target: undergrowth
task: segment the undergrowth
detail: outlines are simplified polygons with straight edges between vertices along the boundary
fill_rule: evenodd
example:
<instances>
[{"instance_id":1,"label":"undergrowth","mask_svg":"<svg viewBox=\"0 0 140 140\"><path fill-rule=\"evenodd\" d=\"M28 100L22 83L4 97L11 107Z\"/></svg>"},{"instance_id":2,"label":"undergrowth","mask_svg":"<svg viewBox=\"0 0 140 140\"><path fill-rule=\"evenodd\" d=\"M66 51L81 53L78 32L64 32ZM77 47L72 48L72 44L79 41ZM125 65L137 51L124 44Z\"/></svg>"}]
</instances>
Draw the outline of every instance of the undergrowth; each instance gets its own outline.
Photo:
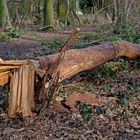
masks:
<instances>
[{"instance_id":1,"label":"undergrowth","mask_svg":"<svg viewBox=\"0 0 140 140\"><path fill-rule=\"evenodd\" d=\"M54 49L52 48L56 49L62 45L63 43L63 41L59 39L55 39L53 40L49 41L51 40L43 40L41 41L41 45L44 45L48 47Z\"/></svg>"},{"instance_id":2,"label":"undergrowth","mask_svg":"<svg viewBox=\"0 0 140 140\"><path fill-rule=\"evenodd\" d=\"M21 34L21 32L17 30L11 29L9 30L4 32L0 32L0 42L4 42L7 41L12 38L19 38Z\"/></svg>"},{"instance_id":3,"label":"undergrowth","mask_svg":"<svg viewBox=\"0 0 140 140\"><path fill-rule=\"evenodd\" d=\"M57 52L64 42L62 41L64 40L58 39L50 40L44 39L46 40L41 40L40 43L41 44L40 51L38 52L34 52L34 56L40 56L52 54Z\"/></svg>"},{"instance_id":4,"label":"undergrowth","mask_svg":"<svg viewBox=\"0 0 140 140\"><path fill-rule=\"evenodd\" d=\"M122 117L126 120L128 120L132 114L139 116L140 112L138 108L133 109L133 103L136 98L140 96L140 78L135 75L135 71L139 71L140 70L139 63L138 61L134 61L123 58L120 58L115 60L115 62L107 63L101 66L95 71L91 72L90 74L85 72L81 72L77 78L79 77L79 78L83 77L83 81L80 81L85 84L83 85L77 84L79 85L74 84L70 85L65 87L65 86L60 87L59 92L61 96L66 97L70 94L74 92L91 92L95 94L97 94L97 96L102 96L103 93L105 97L109 97L107 100L109 100L110 97L113 98L117 101L112 104L113 105L97 106L99 107L92 106L83 102L77 102L77 106L84 121L88 122L91 117L102 114L106 114L106 110L110 109L111 111L115 111L119 113L121 113L117 116Z\"/></svg>"},{"instance_id":5,"label":"undergrowth","mask_svg":"<svg viewBox=\"0 0 140 140\"><path fill-rule=\"evenodd\" d=\"M93 41L102 41L100 42L109 41L118 41L123 40L128 41L134 43L140 43L140 32L139 34L138 30L140 27L136 28L137 26L138 25L134 25L130 23L129 23L122 25L120 28L120 33L114 33L113 31L116 27L113 25L98 25L100 29L101 33L97 33L93 32L88 33L82 36L81 40L88 42Z\"/></svg>"}]
</instances>

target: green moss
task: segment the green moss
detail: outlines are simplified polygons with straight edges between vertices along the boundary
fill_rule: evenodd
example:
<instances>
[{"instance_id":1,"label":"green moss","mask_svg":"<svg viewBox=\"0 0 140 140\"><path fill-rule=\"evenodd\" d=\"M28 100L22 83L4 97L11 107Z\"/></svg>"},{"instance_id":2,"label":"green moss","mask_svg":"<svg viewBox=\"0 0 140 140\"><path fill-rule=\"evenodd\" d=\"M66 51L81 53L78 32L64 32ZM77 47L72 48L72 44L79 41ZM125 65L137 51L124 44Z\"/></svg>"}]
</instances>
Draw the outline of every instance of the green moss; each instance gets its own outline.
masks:
<instances>
[{"instance_id":1,"label":"green moss","mask_svg":"<svg viewBox=\"0 0 140 140\"><path fill-rule=\"evenodd\" d=\"M12 28L12 26L10 22L9 14L7 6L7 2L4 0L0 0L0 27L6 30Z\"/></svg>"},{"instance_id":2,"label":"green moss","mask_svg":"<svg viewBox=\"0 0 140 140\"><path fill-rule=\"evenodd\" d=\"M45 26L49 26L52 25L53 27L54 21L54 17L53 6L54 0L45 0L44 9L44 24Z\"/></svg>"},{"instance_id":3,"label":"green moss","mask_svg":"<svg viewBox=\"0 0 140 140\"><path fill-rule=\"evenodd\" d=\"M0 27L4 26L3 25L3 11L4 9L3 0L0 0Z\"/></svg>"}]
</instances>

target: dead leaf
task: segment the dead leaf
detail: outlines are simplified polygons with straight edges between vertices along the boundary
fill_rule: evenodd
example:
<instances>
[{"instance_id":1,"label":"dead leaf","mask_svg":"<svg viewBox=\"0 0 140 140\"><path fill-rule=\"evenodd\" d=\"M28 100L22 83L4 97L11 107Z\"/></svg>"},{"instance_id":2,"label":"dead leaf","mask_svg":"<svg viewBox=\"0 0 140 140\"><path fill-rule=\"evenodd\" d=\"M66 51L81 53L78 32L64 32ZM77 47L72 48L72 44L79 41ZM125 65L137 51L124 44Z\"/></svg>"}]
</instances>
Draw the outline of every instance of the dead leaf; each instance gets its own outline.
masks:
<instances>
[{"instance_id":1,"label":"dead leaf","mask_svg":"<svg viewBox=\"0 0 140 140\"><path fill-rule=\"evenodd\" d=\"M56 96L55 99L56 102L60 102L64 101L64 98L59 96Z\"/></svg>"},{"instance_id":2,"label":"dead leaf","mask_svg":"<svg viewBox=\"0 0 140 140\"><path fill-rule=\"evenodd\" d=\"M97 107L100 103L98 99L97 99L95 94L91 93L87 93L89 92L83 94L81 93L76 93L76 92L72 94L67 98L66 97L66 101L65 104L71 107L72 111L73 110L77 109L75 108L76 102L77 101L83 102L91 105L96 105Z\"/></svg>"},{"instance_id":3,"label":"dead leaf","mask_svg":"<svg viewBox=\"0 0 140 140\"><path fill-rule=\"evenodd\" d=\"M117 97L106 97L100 96L99 100L101 104L101 105L112 104L110 103L115 103L117 99L115 98Z\"/></svg>"},{"instance_id":4,"label":"dead leaf","mask_svg":"<svg viewBox=\"0 0 140 140\"><path fill-rule=\"evenodd\" d=\"M62 102L53 102L53 105L52 103L51 108L59 112L65 113L69 113L71 112L60 103Z\"/></svg>"}]
</instances>

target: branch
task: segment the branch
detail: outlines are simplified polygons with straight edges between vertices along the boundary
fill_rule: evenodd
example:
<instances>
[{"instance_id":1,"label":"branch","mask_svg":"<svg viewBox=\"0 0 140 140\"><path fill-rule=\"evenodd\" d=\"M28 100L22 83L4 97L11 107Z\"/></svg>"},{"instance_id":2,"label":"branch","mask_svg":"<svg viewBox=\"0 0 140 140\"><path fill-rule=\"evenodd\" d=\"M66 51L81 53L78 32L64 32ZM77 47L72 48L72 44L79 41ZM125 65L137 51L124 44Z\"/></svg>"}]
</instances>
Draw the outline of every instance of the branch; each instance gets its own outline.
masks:
<instances>
[{"instance_id":1,"label":"branch","mask_svg":"<svg viewBox=\"0 0 140 140\"><path fill-rule=\"evenodd\" d=\"M45 101L46 94L49 94L49 90L45 95L45 86L46 82L50 82L49 85L51 85L49 86L56 85L56 87L54 86L54 88L58 88L57 87L57 83L59 79L59 73L58 75L59 71L58 68L60 64L64 57L65 53L68 48L70 48L71 44L77 39L80 29L78 28L76 28L73 32L70 37L67 41L61 48L58 54L57 53L57 57L56 59L50 67L49 70L47 70L44 76L42 81L40 93L39 98L40 101L44 100ZM44 104L43 102L44 106L46 106L45 103ZM54 89L53 89L54 92L56 90ZM57 79L57 82L56 80L54 79ZM55 82L56 84L54 84ZM54 93L50 93L52 94ZM51 91L52 92L52 89Z\"/></svg>"}]
</instances>

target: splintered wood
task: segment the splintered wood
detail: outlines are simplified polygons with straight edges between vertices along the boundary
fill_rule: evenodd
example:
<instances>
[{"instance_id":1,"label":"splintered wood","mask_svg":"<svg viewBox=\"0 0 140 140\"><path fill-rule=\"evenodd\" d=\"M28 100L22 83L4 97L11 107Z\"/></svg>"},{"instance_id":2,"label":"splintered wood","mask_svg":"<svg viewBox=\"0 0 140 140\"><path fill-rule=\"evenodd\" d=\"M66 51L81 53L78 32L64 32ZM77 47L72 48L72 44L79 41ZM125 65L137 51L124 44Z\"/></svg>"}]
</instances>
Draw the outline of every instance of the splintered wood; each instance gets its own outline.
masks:
<instances>
[{"instance_id":1,"label":"splintered wood","mask_svg":"<svg viewBox=\"0 0 140 140\"><path fill-rule=\"evenodd\" d=\"M8 115L11 117L15 117L17 113L19 113L24 117L33 115L32 110L35 106L34 94L35 76L35 67L36 69L36 73L41 69L40 66L36 65L37 64L41 65L40 64L34 60L30 60L17 61L19 60L13 61L2 61L1 59L0 64L0 85L3 85L9 82L10 87L9 96L9 102ZM72 34L65 44L61 47L61 49L58 54L57 57L56 61L47 69L45 67L45 72L41 81L39 81L41 84L41 88L39 92L40 93L39 98L43 98L44 96L44 104L45 102L45 97L46 95L45 90L45 86L46 82L49 82L50 85L54 85L55 84L53 87L57 87L56 86L56 83L58 83L59 77L59 70L57 70L59 65L61 62L64 56L66 49L68 49L73 42L77 39L80 29L76 28L72 33ZM48 89L49 94L50 92L55 91L56 88L51 88L51 91ZM51 80L50 78L51 76Z\"/></svg>"},{"instance_id":2,"label":"splintered wood","mask_svg":"<svg viewBox=\"0 0 140 140\"><path fill-rule=\"evenodd\" d=\"M34 77L35 71L34 67L30 61L26 60L22 61L4 61L0 63L0 85L3 85L9 82L10 81L9 101L8 115L11 117L15 117L16 113L20 113L24 116L32 116L32 112L31 109L34 108Z\"/></svg>"}]
</instances>

